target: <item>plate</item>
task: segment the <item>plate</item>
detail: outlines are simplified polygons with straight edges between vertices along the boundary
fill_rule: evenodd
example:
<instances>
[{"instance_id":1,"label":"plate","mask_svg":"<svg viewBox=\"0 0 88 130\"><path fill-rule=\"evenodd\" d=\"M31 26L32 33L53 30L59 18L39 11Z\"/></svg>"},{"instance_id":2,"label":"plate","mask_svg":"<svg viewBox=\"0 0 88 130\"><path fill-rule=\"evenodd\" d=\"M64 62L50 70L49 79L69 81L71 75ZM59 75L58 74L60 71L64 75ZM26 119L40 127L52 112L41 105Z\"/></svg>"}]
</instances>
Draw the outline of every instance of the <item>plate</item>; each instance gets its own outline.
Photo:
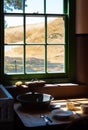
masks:
<instances>
[{"instance_id":1,"label":"plate","mask_svg":"<svg viewBox=\"0 0 88 130\"><path fill-rule=\"evenodd\" d=\"M72 116L73 114L73 112L69 110L56 109L52 111L53 116L57 118L57 119L64 118L68 118Z\"/></svg>"}]
</instances>

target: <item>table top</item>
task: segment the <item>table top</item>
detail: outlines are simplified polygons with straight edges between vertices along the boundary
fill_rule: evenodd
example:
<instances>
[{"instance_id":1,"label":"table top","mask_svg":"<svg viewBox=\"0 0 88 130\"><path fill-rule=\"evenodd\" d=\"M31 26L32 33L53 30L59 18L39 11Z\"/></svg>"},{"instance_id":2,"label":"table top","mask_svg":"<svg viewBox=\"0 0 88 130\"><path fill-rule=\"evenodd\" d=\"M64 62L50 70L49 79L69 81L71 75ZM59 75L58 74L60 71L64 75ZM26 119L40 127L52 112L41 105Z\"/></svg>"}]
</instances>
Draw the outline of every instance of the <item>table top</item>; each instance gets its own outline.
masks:
<instances>
[{"instance_id":1,"label":"table top","mask_svg":"<svg viewBox=\"0 0 88 130\"><path fill-rule=\"evenodd\" d=\"M51 121L48 121L48 127L50 124L50 126L55 125L59 125L68 124L73 120L77 118L80 118L81 116L85 116L87 115L83 114L81 109L80 104L87 103L88 103L88 98L82 98L78 99L70 99L71 102L74 102L74 110L72 110L73 114L72 116L69 116L69 118L57 118L54 116L54 112L60 110L68 111L67 107L66 105L68 100L67 99L65 100L56 100L52 101L52 104L60 105L60 107L56 109L57 108L51 109L45 110L47 109L41 110L31 110L23 109L21 103L18 102L14 103L14 110L16 114L19 118L24 126L28 128L36 127L45 126L47 125L47 124L44 119L45 118L41 118L41 115L47 115Z\"/></svg>"}]
</instances>

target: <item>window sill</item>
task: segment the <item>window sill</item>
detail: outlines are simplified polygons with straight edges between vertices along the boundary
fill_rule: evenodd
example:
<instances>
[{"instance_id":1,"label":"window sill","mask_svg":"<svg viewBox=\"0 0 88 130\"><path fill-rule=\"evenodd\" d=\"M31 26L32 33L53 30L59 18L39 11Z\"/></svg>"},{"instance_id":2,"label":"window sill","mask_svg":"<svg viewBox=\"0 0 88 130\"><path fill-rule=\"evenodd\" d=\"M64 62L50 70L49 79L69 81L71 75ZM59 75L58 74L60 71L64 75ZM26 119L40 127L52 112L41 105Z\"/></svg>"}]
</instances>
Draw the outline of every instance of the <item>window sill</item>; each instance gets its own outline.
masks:
<instances>
[{"instance_id":1,"label":"window sill","mask_svg":"<svg viewBox=\"0 0 88 130\"><path fill-rule=\"evenodd\" d=\"M6 88L12 95L15 99L17 95L20 94L25 93L31 91L29 92L34 92L47 93L52 95L56 98L55 99L72 98L77 98L75 97L79 98L83 97L87 97L88 93L88 86L86 85L77 84L73 83L63 83L59 84L46 84L45 86L41 87L28 87L24 85L22 87L8 86Z\"/></svg>"}]
</instances>

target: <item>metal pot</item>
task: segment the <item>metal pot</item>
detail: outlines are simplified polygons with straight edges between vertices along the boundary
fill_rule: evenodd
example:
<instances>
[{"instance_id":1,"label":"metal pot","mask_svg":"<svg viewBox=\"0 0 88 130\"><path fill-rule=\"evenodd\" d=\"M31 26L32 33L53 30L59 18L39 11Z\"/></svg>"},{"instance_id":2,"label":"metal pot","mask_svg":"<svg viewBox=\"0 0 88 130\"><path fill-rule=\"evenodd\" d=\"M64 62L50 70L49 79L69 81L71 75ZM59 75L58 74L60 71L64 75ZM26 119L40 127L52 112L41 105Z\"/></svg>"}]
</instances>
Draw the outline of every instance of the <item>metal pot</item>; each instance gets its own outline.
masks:
<instances>
[{"instance_id":1,"label":"metal pot","mask_svg":"<svg viewBox=\"0 0 88 130\"><path fill-rule=\"evenodd\" d=\"M43 93L31 92L30 92L23 94L19 95L16 97L17 101L19 101L22 105L22 107L26 108L30 109L29 108L35 109L39 109L43 108L41 109L45 108L44 109L49 107L50 103L54 98L52 95Z\"/></svg>"}]
</instances>

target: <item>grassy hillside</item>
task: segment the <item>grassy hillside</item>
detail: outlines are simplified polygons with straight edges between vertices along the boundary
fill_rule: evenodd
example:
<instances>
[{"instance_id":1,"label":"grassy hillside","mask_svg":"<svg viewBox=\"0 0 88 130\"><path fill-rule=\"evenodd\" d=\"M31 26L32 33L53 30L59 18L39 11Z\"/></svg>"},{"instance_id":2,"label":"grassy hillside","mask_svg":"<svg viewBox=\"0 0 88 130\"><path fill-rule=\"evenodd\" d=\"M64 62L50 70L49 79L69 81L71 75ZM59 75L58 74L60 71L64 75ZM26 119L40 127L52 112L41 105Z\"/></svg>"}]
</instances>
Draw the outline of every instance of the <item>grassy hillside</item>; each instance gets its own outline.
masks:
<instances>
[{"instance_id":1,"label":"grassy hillside","mask_svg":"<svg viewBox=\"0 0 88 130\"><path fill-rule=\"evenodd\" d=\"M64 31L63 23L62 19L59 18L49 22L48 24L48 28L47 29L48 33L47 38L48 36L48 42L55 43L63 43L63 39ZM35 24L29 25L29 23L26 27L26 43L40 43L40 44L44 43L44 27L43 23ZM18 43L22 43L23 41L23 27L21 26L17 26L15 27L10 27L5 29L5 43L9 43L11 44L16 43L14 44ZM57 49L57 45L53 51L52 49L52 45L49 52L50 57L49 58L54 60L52 61L58 62L58 56L61 63L63 60L63 47L60 46L58 50ZM43 50L41 46L39 46L35 48L33 47L35 46L32 46L30 51L30 55L29 53L28 57L36 57L36 53L38 57L41 58L43 57ZM20 47L14 47L13 49L6 52L6 56L12 57L19 56L19 57L22 56L22 49L21 51ZM29 52L29 46L27 49L27 55ZM58 55L56 56L57 51L58 51ZM40 56L40 52L41 50L41 54ZM31 51L34 50L34 52ZM51 54L52 52L52 56Z\"/></svg>"}]
</instances>

